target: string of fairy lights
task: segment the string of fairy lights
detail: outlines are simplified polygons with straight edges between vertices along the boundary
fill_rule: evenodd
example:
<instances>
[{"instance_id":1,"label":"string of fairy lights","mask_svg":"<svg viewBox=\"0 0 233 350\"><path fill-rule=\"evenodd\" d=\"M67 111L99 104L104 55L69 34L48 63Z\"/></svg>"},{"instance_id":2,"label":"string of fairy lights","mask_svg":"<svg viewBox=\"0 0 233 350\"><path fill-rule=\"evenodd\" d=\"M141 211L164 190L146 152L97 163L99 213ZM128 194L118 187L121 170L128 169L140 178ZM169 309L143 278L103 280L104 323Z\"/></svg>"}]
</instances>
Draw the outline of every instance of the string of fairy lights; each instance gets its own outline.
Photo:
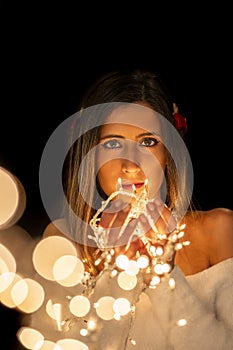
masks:
<instances>
[{"instance_id":1,"label":"string of fairy lights","mask_svg":"<svg viewBox=\"0 0 233 350\"><path fill-rule=\"evenodd\" d=\"M128 315L133 319L137 305L137 298L133 299L127 298L127 292L134 292L138 295L148 288L156 288L161 281L166 280L172 292L175 287L175 281L170 275L172 268L172 258L175 251L190 243L183 240L185 225L178 225L168 234L160 234L146 209L148 201L148 181L145 181L144 187L138 194L134 186L129 190L125 190L122 186L121 178L119 180L119 189L103 202L90 222L93 234L88 237L96 243L100 253L96 259L95 264L103 263L103 269L97 276L93 276L85 269L83 261L79 258L75 245L65 237L59 236L51 236L40 240L34 244L32 251L32 261L33 269L39 277L27 276L17 271L17 266L14 256L4 244L0 244L0 302L10 308L15 308L27 315L35 315L39 310L44 312L52 328L59 332L61 337L57 340L49 339L40 329L22 325L17 333L18 340L26 349L37 350L41 349L46 350L52 349L59 350L73 349L88 350L88 342L98 337L101 322L113 320L120 321ZM121 238L125 228L131 220L138 218L141 213L145 215L153 231L153 238L145 235L139 223L129 240L128 245L135 235L142 241L146 250L142 255L138 250L135 259L129 259L126 254L116 255L114 247L109 245L109 237L110 231L99 225L101 214L112 200L120 196L130 199L131 209L122 228L119 230L117 239ZM102 279L111 281L117 288L118 295L111 295L104 287L98 297L94 298L97 286ZM64 291L56 300L47 296L46 281L53 283ZM63 333L78 325L79 333L76 338L63 337ZM136 346L136 339L130 338L131 344ZM185 320L180 320L180 326L185 325ZM38 324L43 323L43 319L38 319Z\"/></svg>"}]
</instances>

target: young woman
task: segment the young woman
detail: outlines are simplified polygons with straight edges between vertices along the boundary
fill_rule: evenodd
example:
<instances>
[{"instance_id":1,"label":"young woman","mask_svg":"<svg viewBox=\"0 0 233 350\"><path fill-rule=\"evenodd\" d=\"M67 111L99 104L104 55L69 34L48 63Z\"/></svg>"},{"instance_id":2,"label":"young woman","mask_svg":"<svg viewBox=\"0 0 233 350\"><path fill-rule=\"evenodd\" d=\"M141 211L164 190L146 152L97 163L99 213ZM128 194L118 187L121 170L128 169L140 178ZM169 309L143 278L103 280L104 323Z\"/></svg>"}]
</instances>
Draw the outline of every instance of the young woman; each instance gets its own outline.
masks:
<instances>
[{"instance_id":1,"label":"young woman","mask_svg":"<svg viewBox=\"0 0 233 350\"><path fill-rule=\"evenodd\" d=\"M103 77L94 84L83 98L79 110L73 121L70 131L72 137L63 170L63 181L65 200L64 218L52 221L45 230L43 237L60 236L69 238L74 244L87 272L95 281L95 290L89 297L94 304L103 293L114 298L124 295L131 303L131 310L119 320L101 320L99 328L84 339L77 333L78 323L69 330L65 337L75 336L92 349L114 350L133 349L137 350L172 349L182 350L191 349L233 349L233 212L226 208L215 208L206 212L194 210L191 199L193 181L192 166L183 138L187 126L186 119L179 114L173 101L157 76L153 72L136 70L131 72L113 72ZM131 262L137 262L139 257L147 258L147 267L138 272L136 287L127 291L121 289L114 278L107 279L104 270L113 271L110 267L114 265L119 276L122 266L116 264L117 259L123 256ZM160 271L155 268L160 267L165 265L167 270ZM36 315L32 320L32 325L41 326L35 321ZM59 335L48 333L49 336L59 339Z\"/></svg>"}]
</instances>

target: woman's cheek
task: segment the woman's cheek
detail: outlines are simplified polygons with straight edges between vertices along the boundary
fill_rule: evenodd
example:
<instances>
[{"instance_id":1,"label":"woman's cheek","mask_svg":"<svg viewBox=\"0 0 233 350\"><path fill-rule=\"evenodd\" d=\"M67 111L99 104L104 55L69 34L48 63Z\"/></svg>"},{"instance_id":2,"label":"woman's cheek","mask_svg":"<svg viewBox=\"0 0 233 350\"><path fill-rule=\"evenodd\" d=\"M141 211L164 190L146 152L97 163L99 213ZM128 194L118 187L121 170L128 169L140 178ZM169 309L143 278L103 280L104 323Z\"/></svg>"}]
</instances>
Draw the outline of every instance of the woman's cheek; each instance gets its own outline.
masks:
<instances>
[{"instance_id":1,"label":"woman's cheek","mask_svg":"<svg viewBox=\"0 0 233 350\"><path fill-rule=\"evenodd\" d=\"M117 180L119 176L118 177L117 170L117 166L116 164L112 164L112 162L108 162L101 166L98 171L98 180L100 185L102 189L108 197L109 195L115 191L116 191L117 187Z\"/></svg>"}]
</instances>

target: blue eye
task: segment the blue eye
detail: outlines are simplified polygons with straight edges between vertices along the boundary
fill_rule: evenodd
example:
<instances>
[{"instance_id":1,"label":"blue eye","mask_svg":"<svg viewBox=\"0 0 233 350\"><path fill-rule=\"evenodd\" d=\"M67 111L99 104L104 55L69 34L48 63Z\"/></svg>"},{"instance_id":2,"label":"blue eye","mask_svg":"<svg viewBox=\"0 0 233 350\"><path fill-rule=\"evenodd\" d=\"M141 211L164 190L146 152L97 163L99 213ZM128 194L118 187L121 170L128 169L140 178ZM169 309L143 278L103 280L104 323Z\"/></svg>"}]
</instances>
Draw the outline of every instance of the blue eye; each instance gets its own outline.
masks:
<instances>
[{"instance_id":1,"label":"blue eye","mask_svg":"<svg viewBox=\"0 0 233 350\"><path fill-rule=\"evenodd\" d=\"M140 144L139 142L140 146L147 147L152 147L158 144L159 142L156 138L152 137L145 137L147 138L143 138L140 142Z\"/></svg>"},{"instance_id":2,"label":"blue eye","mask_svg":"<svg viewBox=\"0 0 233 350\"><path fill-rule=\"evenodd\" d=\"M107 149L112 149L121 148L122 146L119 141L115 140L116 139L112 139L107 141L103 143L102 142L102 146Z\"/></svg>"}]
</instances>

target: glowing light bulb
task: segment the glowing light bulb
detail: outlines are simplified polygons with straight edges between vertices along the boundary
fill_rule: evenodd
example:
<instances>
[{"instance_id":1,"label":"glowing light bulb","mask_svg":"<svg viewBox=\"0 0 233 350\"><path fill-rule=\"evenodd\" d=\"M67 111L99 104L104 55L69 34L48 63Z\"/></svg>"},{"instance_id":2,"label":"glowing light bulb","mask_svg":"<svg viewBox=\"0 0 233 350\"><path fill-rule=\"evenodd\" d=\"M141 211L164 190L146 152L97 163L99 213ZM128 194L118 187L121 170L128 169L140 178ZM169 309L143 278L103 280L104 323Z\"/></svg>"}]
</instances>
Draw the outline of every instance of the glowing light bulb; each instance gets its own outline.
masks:
<instances>
[{"instance_id":1,"label":"glowing light bulb","mask_svg":"<svg viewBox=\"0 0 233 350\"><path fill-rule=\"evenodd\" d=\"M177 325L181 327L185 326L187 324L187 320L185 319L181 319L177 321Z\"/></svg>"},{"instance_id":2,"label":"glowing light bulb","mask_svg":"<svg viewBox=\"0 0 233 350\"><path fill-rule=\"evenodd\" d=\"M119 298L115 300L113 304L113 308L116 313L122 316L123 316L130 312L131 308L130 307L130 303L128 299L124 298Z\"/></svg>"},{"instance_id":3,"label":"glowing light bulb","mask_svg":"<svg viewBox=\"0 0 233 350\"><path fill-rule=\"evenodd\" d=\"M151 281L150 284L151 287L158 285L160 282L160 277L158 276L153 276Z\"/></svg>"},{"instance_id":4,"label":"glowing light bulb","mask_svg":"<svg viewBox=\"0 0 233 350\"><path fill-rule=\"evenodd\" d=\"M88 298L81 295L77 295L71 299L69 306L71 313L78 317L82 317L86 315L89 311L90 309L90 302Z\"/></svg>"},{"instance_id":5,"label":"glowing light bulb","mask_svg":"<svg viewBox=\"0 0 233 350\"><path fill-rule=\"evenodd\" d=\"M174 278L170 278L169 281L169 285L172 290L175 288L175 282Z\"/></svg>"},{"instance_id":6,"label":"glowing light bulb","mask_svg":"<svg viewBox=\"0 0 233 350\"><path fill-rule=\"evenodd\" d=\"M62 256L56 260L53 267L53 271L54 279L60 284L67 287L74 286L80 283L83 277L84 273L84 266L81 260L75 256L73 255L66 255Z\"/></svg>"},{"instance_id":7,"label":"glowing light bulb","mask_svg":"<svg viewBox=\"0 0 233 350\"><path fill-rule=\"evenodd\" d=\"M56 344L58 345L60 350L89 350L89 347L82 342L78 340L70 338L66 339L64 339L58 340ZM56 350L58 349L53 349Z\"/></svg>"},{"instance_id":8,"label":"glowing light bulb","mask_svg":"<svg viewBox=\"0 0 233 350\"><path fill-rule=\"evenodd\" d=\"M44 340L44 338L42 334L38 331L32 328L28 327L21 327L17 332L16 336L19 341L25 348L30 349L34 349L36 344L39 343L41 344Z\"/></svg>"},{"instance_id":9,"label":"glowing light bulb","mask_svg":"<svg viewBox=\"0 0 233 350\"><path fill-rule=\"evenodd\" d=\"M121 272L120 272L117 278L118 283L120 287L124 290L131 290L136 286L137 282L137 277L134 275L129 275L127 272L123 271Z\"/></svg>"},{"instance_id":10,"label":"glowing light bulb","mask_svg":"<svg viewBox=\"0 0 233 350\"><path fill-rule=\"evenodd\" d=\"M93 319L89 319L87 323L87 329L90 331L92 331L96 329L97 324L95 320Z\"/></svg>"},{"instance_id":11,"label":"glowing light bulb","mask_svg":"<svg viewBox=\"0 0 233 350\"><path fill-rule=\"evenodd\" d=\"M88 330L84 328L80 329L80 335L85 336L87 336L88 332Z\"/></svg>"},{"instance_id":12,"label":"glowing light bulb","mask_svg":"<svg viewBox=\"0 0 233 350\"><path fill-rule=\"evenodd\" d=\"M56 321L57 325L59 331L61 331L61 304L59 303L52 303L52 301L53 300L49 299L46 305L46 311L49 316Z\"/></svg>"},{"instance_id":13,"label":"glowing light bulb","mask_svg":"<svg viewBox=\"0 0 233 350\"><path fill-rule=\"evenodd\" d=\"M169 273L171 269L171 265L167 263L165 263L162 265L162 269L163 273Z\"/></svg>"},{"instance_id":14,"label":"glowing light bulb","mask_svg":"<svg viewBox=\"0 0 233 350\"><path fill-rule=\"evenodd\" d=\"M105 296L101 298L100 298L96 304L96 312L100 318L106 320L110 320L114 318L114 314L113 305L115 301L115 300L113 297L109 296Z\"/></svg>"},{"instance_id":15,"label":"glowing light bulb","mask_svg":"<svg viewBox=\"0 0 233 350\"><path fill-rule=\"evenodd\" d=\"M138 274L139 270L139 268L136 261L132 260L131 261L130 259L129 264L127 268L126 271L128 275L132 275L133 276Z\"/></svg>"},{"instance_id":16,"label":"glowing light bulb","mask_svg":"<svg viewBox=\"0 0 233 350\"><path fill-rule=\"evenodd\" d=\"M145 255L141 255L137 260L137 266L142 269L146 268L147 266L148 268L149 262L149 258Z\"/></svg>"},{"instance_id":17,"label":"glowing light bulb","mask_svg":"<svg viewBox=\"0 0 233 350\"><path fill-rule=\"evenodd\" d=\"M159 275L161 275L165 272L163 272L163 268L162 264L156 264L154 267L154 272Z\"/></svg>"},{"instance_id":18,"label":"glowing light bulb","mask_svg":"<svg viewBox=\"0 0 233 350\"><path fill-rule=\"evenodd\" d=\"M126 270L128 268L129 264L129 260L127 256L125 255L119 255L118 257L117 255L116 262L117 267L118 267L123 270Z\"/></svg>"},{"instance_id":19,"label":"glowing light bulb","mask_svg":"<svg viewBox=\"0 0 233 350\"><path fill-rule=\"evenodd\" d=\"M40 308L44 300L45 294L44 289L41 285L41 284L34 280L29 278L26 278L16 282L11 291L11 294L12 298L17 306L20 310L26 313L30 313L34 312Z\"/></svg>"}]
</instances>

